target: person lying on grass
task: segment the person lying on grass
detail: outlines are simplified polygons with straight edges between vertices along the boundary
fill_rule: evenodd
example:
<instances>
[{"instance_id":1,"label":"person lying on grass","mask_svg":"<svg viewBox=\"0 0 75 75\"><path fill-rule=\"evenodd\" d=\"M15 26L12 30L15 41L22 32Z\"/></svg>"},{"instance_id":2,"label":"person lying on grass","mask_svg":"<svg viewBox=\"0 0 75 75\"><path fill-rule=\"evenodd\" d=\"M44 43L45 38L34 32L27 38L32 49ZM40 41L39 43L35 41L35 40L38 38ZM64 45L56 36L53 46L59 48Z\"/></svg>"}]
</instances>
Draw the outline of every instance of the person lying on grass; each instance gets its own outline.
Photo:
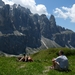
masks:
<instances>
[{"instance_id":1,"label":"person lying on grass","mask_svg":"<svg viewBox=\"0 0 75 75\"><path fill-rule=\"evenodd\" d=\"M24 54L23 55L22 57L18 57L18 61L28 62L28 61L32 62L33 61L31 57Z\"/></svg>"},{"instance_id":2,"label":"person lying on grass","mask_svg":"<svg viewBox=\"0 0 75 75\"><path fill-rule=\"evenodd\" d=\"M59 56L55 58L52 59L53 66L50 67L50 68L58 70L68 70L69 65L68 58L65 56L63 51L61 49L59 52Z\"/></svg>"}]
</instances>

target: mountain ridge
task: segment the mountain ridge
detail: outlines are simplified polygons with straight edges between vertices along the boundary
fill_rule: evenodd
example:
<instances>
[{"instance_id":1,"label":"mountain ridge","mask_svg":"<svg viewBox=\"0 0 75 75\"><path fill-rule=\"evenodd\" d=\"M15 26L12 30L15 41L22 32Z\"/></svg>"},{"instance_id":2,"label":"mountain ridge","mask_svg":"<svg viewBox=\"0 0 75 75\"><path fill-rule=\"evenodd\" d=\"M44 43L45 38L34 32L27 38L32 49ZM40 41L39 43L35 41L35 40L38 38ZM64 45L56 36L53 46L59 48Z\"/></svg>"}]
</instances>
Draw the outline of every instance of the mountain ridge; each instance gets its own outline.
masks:
<instances>
[{"instance_id":1,"label":"mountain ridge","mask_svg":"<svg viewBox=\"0 0 75 75\"><path fill-rule=\"evenodd\" d=\"M75 36L75 32L71 31L73 30L63 28L63 27L57 25L55 19L56 18L52 15L51 15L49 20L46 15L42 14L40 17L38 14L32 14L29 9L23 7L19 5L13 4L15 5L11 6L7 4L8 5L3 5L1 9L0 7L0 51L2 51L9 54L15 54L28 53L26 52L30 53L30 52L32 53L38 51L38 50L52 47L64 47L75 48L75 39L74 41Z\"/></svg>"},{"instance_id":2,"label":"mountain ridge","mask_svg":"<svg viewBox=\"0 0 75 75\"><path fill-rule=\"evenodd\" d=\"M4 5L6 4L1 0L0 1L0 7Z\"/></svg>"}]
</instances>

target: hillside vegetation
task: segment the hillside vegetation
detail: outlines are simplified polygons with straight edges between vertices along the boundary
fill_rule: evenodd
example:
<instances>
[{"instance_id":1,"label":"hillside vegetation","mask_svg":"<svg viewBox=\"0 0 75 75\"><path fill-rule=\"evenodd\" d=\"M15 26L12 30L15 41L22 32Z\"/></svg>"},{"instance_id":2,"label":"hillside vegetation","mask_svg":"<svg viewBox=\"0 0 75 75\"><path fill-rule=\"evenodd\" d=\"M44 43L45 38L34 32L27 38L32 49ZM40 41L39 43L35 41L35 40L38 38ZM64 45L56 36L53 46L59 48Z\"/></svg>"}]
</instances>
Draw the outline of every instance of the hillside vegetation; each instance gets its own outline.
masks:
<instances>
[{"instance_id":1,"label":"hillside vegetation","mask_svg":"<svg viewBox=\"0 0 75 75\"><path fill-rule=\"evenodd\" d=\"M0 75L74 75L75 73L75 50L73 50L66 48L50 48L52 49L43 50L39 51L39 52L32 55L30 56L32 57L34 61L32 62L19 62L15 60L18 58L14 57L10 57L0 56ZM51 59L57 56L58 56L58 52L60 49L64 50L65 54L65 56L66 54L69 60L69 62L70 68L69 66L70 71L68 72L61 72L54 70L50 70L49 67L50 66L52 65Z\"/></svg>"}]
</instances>

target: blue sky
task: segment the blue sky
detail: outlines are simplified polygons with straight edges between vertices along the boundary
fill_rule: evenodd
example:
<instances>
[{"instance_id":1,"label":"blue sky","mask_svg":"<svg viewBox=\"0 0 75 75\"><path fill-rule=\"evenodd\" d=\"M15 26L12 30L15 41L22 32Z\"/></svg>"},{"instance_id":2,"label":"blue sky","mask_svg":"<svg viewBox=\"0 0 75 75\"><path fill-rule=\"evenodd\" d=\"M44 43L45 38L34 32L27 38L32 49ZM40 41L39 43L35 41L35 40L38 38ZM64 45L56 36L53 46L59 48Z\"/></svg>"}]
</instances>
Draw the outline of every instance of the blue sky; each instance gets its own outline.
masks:
<instances>
[{"instance_id":1,"label":"blue sky","mask_svg":"<svg viewBox=\"0 0 75 75\"><path fill-rule=\"evenodd\" d=\"M44 14L46 14L48 17L49 18L52 13L55 17L56 19L56 24L69 29L73 30L75 33L75 0L3 0L6 4L10 4L11 5L15 3L17 4L21 4L20 5L30 9L33 14L38 13L39 15Z\"/></svg>"},{"instance_id":2,"label":"blue sky","mask_svg":"<svg viewBox=\"0 0 75 75\"><path fill-rule=\"evenodd\" d=\"M69 8L73 8L71 7L75 4L75 0L35 0L37 4L44 4L46 6L48 13L53 14L55 17L56 15L55 13L54 15L54 10L57 8L61 9L61 7L64 7L62 6ZM61 17L60 19L60 17L56 17L56 21L57 25L60 25L61 26L72 30L75 31L75 21L73 22L72 23L70 18L65 19ZM74 8L74 10L75 10L75 9ZM74 14L74 16L75 16L75 15ZM74 19L75 19L75 18L74 17Z\"/></svg>"}]
</instances>

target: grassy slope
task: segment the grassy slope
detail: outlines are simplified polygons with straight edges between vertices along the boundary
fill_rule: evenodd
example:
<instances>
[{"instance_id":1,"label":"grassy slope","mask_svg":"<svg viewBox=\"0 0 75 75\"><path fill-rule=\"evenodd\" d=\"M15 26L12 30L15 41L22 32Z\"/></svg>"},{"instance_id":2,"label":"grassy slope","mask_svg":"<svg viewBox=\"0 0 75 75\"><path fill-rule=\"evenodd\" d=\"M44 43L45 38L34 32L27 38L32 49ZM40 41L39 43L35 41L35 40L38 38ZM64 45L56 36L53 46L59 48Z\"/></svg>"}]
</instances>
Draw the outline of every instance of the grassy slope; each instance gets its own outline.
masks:
<instances>
[{"instance_id":1,"label":"grassy slope","mask_svg":"<svg viewBox=\"0 0 75 75\"><path fill-rule=\"evenodd\" d=\"M34 60L34 62L17 62L15 57L0 57L0 75L64 75L62 74L67 75L74 75L75 73L75 50L72 50L64 48L63 49L69 60L70 67L68 67L72 70L69 72L59 72L54 70L50 70L47 72L42 72L48 70L48 66L51 66L52 62L51 61L52 58L57 56L58 52L60 49L61 48L50 48L52 49L44 50L43 50L39 52L32 55L31 56Z\"/></svg>"}]
</instances>

